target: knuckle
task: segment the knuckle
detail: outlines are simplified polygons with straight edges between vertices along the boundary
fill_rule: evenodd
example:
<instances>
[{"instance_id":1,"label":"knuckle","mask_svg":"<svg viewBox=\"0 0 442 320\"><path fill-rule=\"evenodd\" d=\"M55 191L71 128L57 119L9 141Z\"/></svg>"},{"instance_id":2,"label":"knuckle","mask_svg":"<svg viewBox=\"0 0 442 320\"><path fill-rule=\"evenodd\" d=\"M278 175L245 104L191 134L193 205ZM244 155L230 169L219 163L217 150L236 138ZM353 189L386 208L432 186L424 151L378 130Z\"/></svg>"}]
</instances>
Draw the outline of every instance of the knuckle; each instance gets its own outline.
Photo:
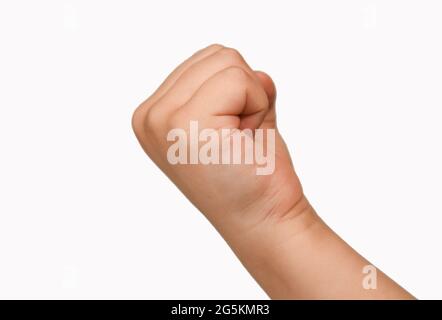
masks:
<instances>
[{"instance_id":1,"label":"knuckle","mask_svg":"<svg viewBox=\"0 0 442 320\"><path fill-rule=\"evenodd\" d=\"M223 49L225 47L222 45L217 43L213 43L206 47L206 49L215 51Z\"/></svg>"},{"instance_id":2,"label":"knuckle","mask_svg":"<svg viewBox=\"0 0 442 320\"><path fill-rule=\"evenodd\" d=\"M141 105L137 107L134 111L132 115L132 119L131 120L133 130L138 136L144 129L144 118L147 110L146 109L143 103Z\"/></svg>"},{"instance_id":3,"label":"knuckle","mask_svg":"<svg viewBox=\"0 0 442 320\"><path fill-rule=\"evenodd\" d=\"M159 127L161 126L162 120L162 113L158 110L158 106L154 105L147 111L144 117L143 121L143 125L146 130L150 132L156 132Z\"/></svg>"},{"instance_id":4,"label":"knuckle","mask_svg":"<svg viewBox=\"0 0 442 320\"><path fill-rule=\"evenodd\" d=\"M226 47L226 48L221 49L219 52L228 64L233 65L241 64L245 61L244 60L240 53L235 49Z\"/></svg>"},{"instance_id":5,"label":"knuckle","mask_svg":"<svg viewBox=\"0 0 442 320\"><path fill-rule=\"evenodd\" d=\"M183 113L183 107L181 107L167 117L167 125L168 129L182 128L184 123L185 123L185 116Z\"/></svg>"},{"instance_id":6,"label":"knuckle","mask_svg":"<svg viewBox=\"0 0 442 320\"><path fill-rule=\"evenodd\" d=\"M229 80L236 85L243 85L248 81L248 77L249 77L247 73L244 69L240 67L233 66L225 69L224 71Z\"/></svg>"}]
</instances>

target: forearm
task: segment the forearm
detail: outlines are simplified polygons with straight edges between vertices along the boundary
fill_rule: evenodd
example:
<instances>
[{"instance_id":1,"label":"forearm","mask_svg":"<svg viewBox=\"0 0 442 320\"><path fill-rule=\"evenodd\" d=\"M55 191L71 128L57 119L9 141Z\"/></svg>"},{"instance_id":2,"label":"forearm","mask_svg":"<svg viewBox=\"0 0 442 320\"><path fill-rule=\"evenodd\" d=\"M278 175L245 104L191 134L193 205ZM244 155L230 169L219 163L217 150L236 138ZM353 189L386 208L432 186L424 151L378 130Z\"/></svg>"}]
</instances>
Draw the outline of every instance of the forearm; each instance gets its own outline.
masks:
<instances>
[{"instance_id":1,"label":"forearm","mask_svg":"<svg viewBox=\"0 0 442 320\"><path fill-rule=\"evenodd\" d=\"M366 266L373 269L368 261L361 256L346 243L321 220L304 197L296 206L282 216L274 215L243 236L232 237L227 240L242 262L255 279L271 298L278 299L412 299L412 296L387 276L379 270L374 270L375 274L367 275L363 271ZM375 288L364 287L363 281L366 276L375 276Z\"/></svg>"}]
</instances>

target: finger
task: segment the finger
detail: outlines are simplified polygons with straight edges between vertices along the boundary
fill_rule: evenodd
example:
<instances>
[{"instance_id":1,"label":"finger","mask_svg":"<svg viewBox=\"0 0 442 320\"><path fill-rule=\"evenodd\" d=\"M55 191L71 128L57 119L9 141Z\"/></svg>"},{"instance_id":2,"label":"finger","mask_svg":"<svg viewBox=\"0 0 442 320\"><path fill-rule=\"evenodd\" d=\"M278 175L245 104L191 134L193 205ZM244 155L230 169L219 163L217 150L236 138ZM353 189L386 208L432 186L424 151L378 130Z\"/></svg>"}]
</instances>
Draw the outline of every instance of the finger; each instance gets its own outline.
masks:
<instances>
[{"instance_id":1,"label":"finger","mask_svg":"<svg viewBox=\"0 0 442 320\"><path fill-rule=\"evenodd\" d=\"M222 45L215 44L207 47L198 51L175 69L163 82L157 90L134 111L132 118L132 125L137 135L142 134L139 132L143 132L144 124L144 120L152 106L165 95L168 91L186 70L190 68L192 65L224 48Z\"/></svg>"},{"instance_id":2,"label":"finger","mask_svg":"<svg viewBox=\"0 0 442 320\"><path fill-rule=\"evenodd\" d=\"M222 127L233 127L241 129L249 128L252 129L259 127L269 107L269 101L265 91L258 81L242 68L238 67L229 67L218 72L203 83L199 89L185 105L178 112L185 113L190 120L195 120L204 121L203 127L213 126ZM221 118L224 122L220 121Z\"/></svg>"},{"instance_id":3,"label":"finger","mask_svg":"<svg viewBox=\"0 0 442 320\"><path fill-rule=\"evenodd\" d=\"M145 108L147 108L152 105L162 97L173 85L186 70L194 64L203 59L211 55L224 48L224 46L218 44L214 44L198 51L191 56L178 66L163 82L158 88L143 104Z\"/></svg>"},{"instance_id":4,"label":"finger","mask_svg":"<svg viewBox=\"0 0 442 320\"><path fill-rule=\"evenodd\" d=\"M224 48L211 55L195 63L186 70L163 97L159 103L159 108L175 110L186 103L200 87L205 81L218 72L229 67L239 67L244 69L252 77L257 77L252 70L247 64L241 55L234 49L228 48Z\"/></svg>"}]
</instances>

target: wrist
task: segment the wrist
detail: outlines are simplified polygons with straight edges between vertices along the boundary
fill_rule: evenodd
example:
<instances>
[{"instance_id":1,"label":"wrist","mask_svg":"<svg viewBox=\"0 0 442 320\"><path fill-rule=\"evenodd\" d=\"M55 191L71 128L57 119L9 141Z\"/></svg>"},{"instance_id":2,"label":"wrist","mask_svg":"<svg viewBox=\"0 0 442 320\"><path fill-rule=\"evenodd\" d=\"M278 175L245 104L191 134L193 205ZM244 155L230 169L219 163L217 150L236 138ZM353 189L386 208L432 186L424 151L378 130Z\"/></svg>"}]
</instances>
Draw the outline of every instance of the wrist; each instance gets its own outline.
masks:
<instances>
[{"instance_id":1,"label":"wrist","mask_svg":"<svg viewBox=\"0 0 442 320\"><path fill-rule=\"evenodd\" d=\"M272 297L289 296L282 293L289 286L290 271L294 264L306 259L314 259L314 256L310 256L307 247L311 247L327 238L329 233L333 233L318 216L303 194L299 200L290 205L289 209L273 212L251 228L229 237L223 235L237 256L250 273L266 292Z\"/></svg>"}]
</instances>

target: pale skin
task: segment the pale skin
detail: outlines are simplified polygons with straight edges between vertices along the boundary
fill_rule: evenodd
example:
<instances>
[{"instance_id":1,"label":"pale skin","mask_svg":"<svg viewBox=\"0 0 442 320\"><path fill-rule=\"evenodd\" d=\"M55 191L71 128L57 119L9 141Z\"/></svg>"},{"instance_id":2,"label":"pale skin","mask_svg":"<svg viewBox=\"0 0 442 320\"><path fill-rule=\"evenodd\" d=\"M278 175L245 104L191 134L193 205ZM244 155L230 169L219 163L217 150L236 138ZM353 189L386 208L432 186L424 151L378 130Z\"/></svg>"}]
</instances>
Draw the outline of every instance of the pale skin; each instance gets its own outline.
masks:
<instances>
[{"instance_id":1,"label":"pale skin","mask_svg":"<svg viewBox=\"0 0 442 320\"><path fill-rule=\"evenodd\" d=\"M411 295L378 269L375 289L364 288L363 282L364 276L363 267L371 264L346 243L322 221L306 198L285 144L277 129L275 108L276 88L271 78L265 73L253 70L236 50L215 44L198 51L174 70L151 96L135 110L132 121L135 133L143 149L157 165L217 229L253 277L272 299L414 299ZM167 133L174 128L188 128L190 120L198 121L200 128L276 129L276 160L273 174L256 176L254 165L173 165L168 162L166 156L170 143L166 139Z\"/></svg>"}]
</instances>

